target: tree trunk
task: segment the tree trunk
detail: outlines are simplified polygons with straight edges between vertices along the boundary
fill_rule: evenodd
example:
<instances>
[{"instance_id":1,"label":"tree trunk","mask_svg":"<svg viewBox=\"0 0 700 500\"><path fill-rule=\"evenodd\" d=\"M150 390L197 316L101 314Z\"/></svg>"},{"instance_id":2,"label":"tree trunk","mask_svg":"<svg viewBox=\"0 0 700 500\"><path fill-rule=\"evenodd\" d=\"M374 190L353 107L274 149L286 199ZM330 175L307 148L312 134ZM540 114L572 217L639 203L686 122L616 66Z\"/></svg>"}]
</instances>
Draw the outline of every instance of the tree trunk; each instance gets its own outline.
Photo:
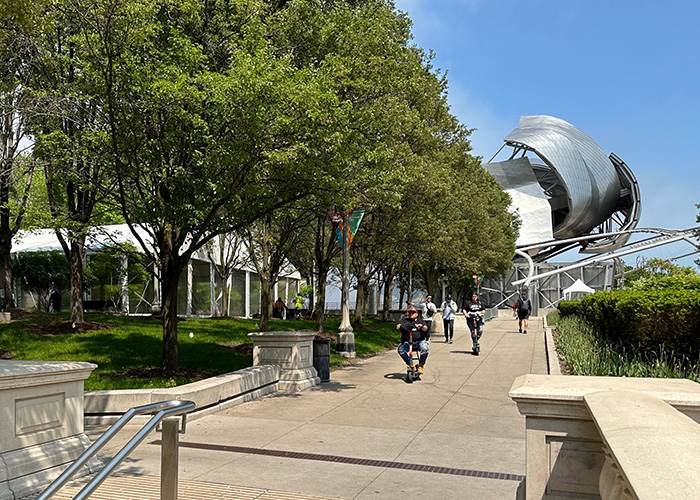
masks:
<instances>
[{"instance_id":1,"label":"tree trunk","mask_svg":"<svg viewBox=\"0 0 700 500\"><path fill-rule=\"evenodd\" d=\"M271 301L273 285L270 279L261 275L260 278L261 285L260 296L261 303L260 318L260 331L264 332L268 330L269 320L271 316L273 302Z\"/></svg>"},{"instance_id":2,"label":"tree trunk","mask_svg":"<svg viewBox=\"0 0 700 500\"><path fill-rule=\"evenodd\" d=\"M221 317L229 317L229 281L233 280L230 275L222 278L222 302Z\"/></svg>"},{"instance_id":3,"label":"tree trunk","mask_svg":"<svg viewBox=\"0 0 700 500\"><path fill-rule=\"evenodd\" d=\"M391 308L392 304L393 277L385 277L383 297L383 307L381 317L382 321L389 321L389 312Z\"/></svg>"},{"instance_id":4,"label":"tree trunk","mask_svg":"<svg viewBox=\"0 0 700 500\"><path fill-rule=\"evenodd\" d=\"M0 297L0 306L3 310L7 308L12 308L16 306L14 299L12 283L12 271L11 248L11 241L7 241L3 238L0 242L0 289L4 291L4 297Z\"/></svg>"},{"instance_id":5,"label":"tree trunk","mask_svg":"<svg viewBox=\"0 0 700 500\"><path fill-rule=\"evenodd\" d=\"M317 282L318 290L315 308L316 314L316 329L319 333L324 331L325 313L325 308L326 286L328 269L318 266Z\"/></svg>"},{"instance_id":6,"label":"tree trunk","mask_svg":"<svg viewBox=\"0 0 700 500\"><path fill-rule=\"evenodd\" d=\"M356 295L356 306L352 324L359 327L363 326L362 320L365 307L366 289L367 289L368 281L366 270L364 266L360 266L357 278Z\"/></svg>"},{"instance_id":7,"label":"tree trunk","mask_svg":"<svg viewBox=\"0 0 700 500\"><path fill-rule=\"evenodd\" d=\"M69 259L71 272L70 285L70 321L74 323L80 323L84 322L84 316L82 295L83 289L83 267L84 249L85 235L79 237L74 241L70 241L70 255Z\"/></svg>"},{"instance_id":8,"label":"tree trunk","mask_svg":"<svg viewBox=\"0 0 700 500\"><path fill-rule=\"evenodd\" d=\"M166 255L163 261L163 266L161 270L161 295L163 326L163 336L162 359L161 369L165 373L171 373L176 372L179 368L178 337L178 288L180 277L185 266L183 263L175 260L172 255Z\"/></svg>"}]
</instances>

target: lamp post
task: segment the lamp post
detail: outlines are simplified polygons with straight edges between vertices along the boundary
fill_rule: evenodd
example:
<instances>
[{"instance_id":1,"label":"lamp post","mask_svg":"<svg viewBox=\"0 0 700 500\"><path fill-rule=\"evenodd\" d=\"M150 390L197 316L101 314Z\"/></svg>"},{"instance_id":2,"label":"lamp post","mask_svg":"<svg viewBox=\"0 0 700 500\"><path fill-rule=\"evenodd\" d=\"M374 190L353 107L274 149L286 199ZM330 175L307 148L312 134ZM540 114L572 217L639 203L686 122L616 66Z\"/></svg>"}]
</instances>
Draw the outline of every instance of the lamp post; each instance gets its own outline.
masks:
<instances>
[{"instance_id":1,"label":"lamp post","mask_svg":"<svg viewBox=\"0 0 700 500\"><path fill-rule=\"evenodd\" d=\"M348 358L354 358L355 354L354 337L353 328L350 322L349 303L350 270L349 237L350 230L348 212L343 212L342 237L343 260L342 275L341 312L341 322L339 328L339 335L337 343L337 353L342 356Z\"/></svg>"}]
</instances>

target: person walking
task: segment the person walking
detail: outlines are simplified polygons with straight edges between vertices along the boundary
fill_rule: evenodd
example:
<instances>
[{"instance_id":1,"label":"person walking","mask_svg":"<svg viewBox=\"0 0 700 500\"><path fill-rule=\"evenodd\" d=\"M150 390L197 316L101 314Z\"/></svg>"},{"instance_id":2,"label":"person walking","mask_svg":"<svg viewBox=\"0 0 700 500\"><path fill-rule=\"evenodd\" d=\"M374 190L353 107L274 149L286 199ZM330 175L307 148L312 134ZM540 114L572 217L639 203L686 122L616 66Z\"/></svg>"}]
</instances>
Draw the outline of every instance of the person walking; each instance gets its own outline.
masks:
<instances>
[{"instance_id":1,"label":"person walking","mask_svg":"<svg viewBox=\"0 0 700 500\"><path fill-rule=\"evenodd\" d=\"M532 307L529 299L525 296L525 292L520 292L520 296L513 306L514 312L517 314L519 330L519 333L527 333L528 324L528 320L530 316Z\"/></svg>"},{"instance_id":2,"label":"person walking","mask_svg":"<svg viewBox=\"0 0 700 500\"><path fill-rule=\"evenodd\" d=\"M413 361L408 353L409 351L409 334L412 334L412 342L418 346L419 358L418 374L423 374L425 365L429 352L429 346L428 337L426 337L428 328L422 320L418 320L418 311L412 306L407 309L407 316L402 319L401 322L396 325L396 329L401 332L401 340L398 349L398 353L404 361L409 369L413 369Z\"/></svg>"},{"instance_id":3,"label":"person walking","mask_svg":"<svg viewBox=\"0 0 700 500\"><path fill-rule=\"evenodd\" d=\"M452 296L448 295L445 301L442 303L441 308L443 312L443 322L445 339L445 343L453 343L454 327L454 322L457 311L457 304L452 300Z\"/></svg>"},{"instance_id":4,"label":"person walking","mask_svg":"<svg viewBox=\"0 0 700 500\"><path fill-rule=\"evenodd\" d=\"M273 316L282 319L286 319L286 305L282 298L278 297L273 306Z\"/></svg>"},{"instance_id":5,"label":"person walking","mask_svg":"<svg viewBox=\"0 0 700 500\"><path fill-rule=\"evenodd\" d=\"M303 299L300 293L295 296L294 303L294 308L295 306L294 315L295 319L301 319L303 304Z\"/></svg>"},{"instance_id":6,"label":"person walking","mask_svg":"<svg viewBox=\"0 0 700 500\"><path fill-rule=\"evenodd\" d=\"M432 327L433 317L437 310L436 306L432 301L432 296L428 295L425 301L422 305L422 321L426 324L427 328L427 337L429 338Z\"/></svg>"}]
</instances>

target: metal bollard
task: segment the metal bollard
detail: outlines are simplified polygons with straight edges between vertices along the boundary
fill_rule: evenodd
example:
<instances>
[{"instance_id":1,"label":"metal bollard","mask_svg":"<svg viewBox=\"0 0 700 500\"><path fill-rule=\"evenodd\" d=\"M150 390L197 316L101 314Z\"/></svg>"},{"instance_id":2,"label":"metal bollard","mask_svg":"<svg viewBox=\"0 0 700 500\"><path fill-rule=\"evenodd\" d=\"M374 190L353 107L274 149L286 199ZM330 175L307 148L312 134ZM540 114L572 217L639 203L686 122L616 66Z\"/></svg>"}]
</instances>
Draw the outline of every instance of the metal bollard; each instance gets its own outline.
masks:
<instances>
[{"instance_id":1,"label":"metal bollard","mask_svg":"<svg viewBox=\"0 0 700 500\"><path fill-rule=\"evenodd\" d=\"M160 500L177 500L178 496L178 476L179 454L179 417L165 418L162 423L161 470L161 485Z\"/></svg>"}]
</instances>

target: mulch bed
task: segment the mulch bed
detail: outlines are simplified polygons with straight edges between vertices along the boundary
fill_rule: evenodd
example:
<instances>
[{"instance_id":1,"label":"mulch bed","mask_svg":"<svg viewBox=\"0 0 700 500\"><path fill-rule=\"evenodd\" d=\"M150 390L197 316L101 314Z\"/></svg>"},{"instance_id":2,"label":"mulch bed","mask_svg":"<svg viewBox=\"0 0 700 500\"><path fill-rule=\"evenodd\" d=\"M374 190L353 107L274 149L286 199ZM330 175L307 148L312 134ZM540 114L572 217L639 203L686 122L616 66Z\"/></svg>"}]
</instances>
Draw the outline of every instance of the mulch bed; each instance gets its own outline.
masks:
<instances>
[{"instance_id":1,"label":"mulch bed","mask_svg":"<svg viewBox=\"0 0 700 500\"><path fill-rule=\"evenodd\" d=\"M65 321L63 322L29 325L28 324L27 329L44 336L55 336L64 334L79 333L84 333L96 331L113 329L115 327L109 324L94 322L73 323L70 321Z\"/></svg>"},{"instance_id":2,"label":"mulch bed","mask_svg":"<svg viewBox=\"0 0 700 500\"><path fill-rule=\"evenodd\" d=\"M244 354L248 355L253 353L253 347L254 347L252 343L225 344L217 343L217 346L223 349L232 350L238 354Z\"/></svg>"},{"instance_id":3,"label":"mulch bed","mask_svg":"<svg viewBox=\"0 0 700 500\"><path fill-rule=\"evenodd\" d=\"M134 368L110 374L110 376L121 378L137 378L150 379L164 377L162 376L173 377L189 378L198 380L217 376L218 372L211 370L199 368L185 367L180 367L177 371L165 373L158 367L152 367L150 368Z\"/></svg>"}]
</instances>

